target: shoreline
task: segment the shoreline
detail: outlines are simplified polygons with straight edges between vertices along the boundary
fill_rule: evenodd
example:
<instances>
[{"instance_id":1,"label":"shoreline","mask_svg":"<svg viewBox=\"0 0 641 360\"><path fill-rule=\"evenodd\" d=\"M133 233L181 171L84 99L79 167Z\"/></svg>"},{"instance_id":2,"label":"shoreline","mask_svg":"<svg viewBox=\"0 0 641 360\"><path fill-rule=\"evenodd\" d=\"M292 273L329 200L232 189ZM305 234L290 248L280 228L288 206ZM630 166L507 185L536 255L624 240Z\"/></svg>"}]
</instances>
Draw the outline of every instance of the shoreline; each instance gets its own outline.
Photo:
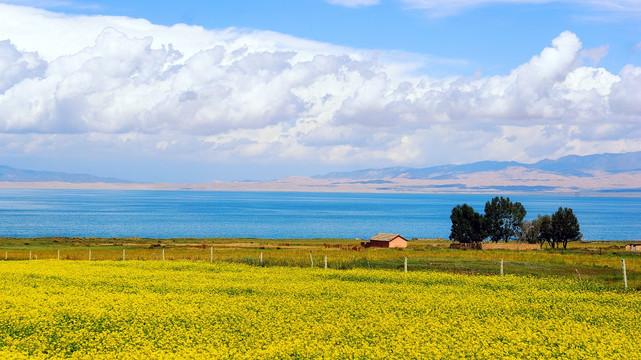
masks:
<instances>
[{"instance_id":1,"label":"shoreline","mask_svg":"<svg viewBox=\"0 0 641 360\"><path fill-rule=\"evenodd\" d=\"M91 236L87 237L77 236L43 236L31 237L9 236L0 236L0 248L7 247L6 242L24 242L18 246L27 247L47 244L53 247L75 246L100 247L126 246L128 247L143 246L152 248L164 246L183 247L200 247L205 246L224 247L257 248L261 246L276 246L286 244L286 246L339 244L343 243L350 244L359 244L368 239L352 238L268 238L246 237L182 237L164 238L142 237L109 237ZM613 244L624 245L630 243L641 242L641 239L623 240L601 240L582 240L571 243L579 246L600 244L615 245ZM410 239L409 243L424 245L429 244L433 246L436 244L449 245L452 241L442 238L430 238ZM507 243L499 242L498 245L509 244L527 244L519 241L511 241ZM496 244L491 242L482 242L486 244ZM34 242L27 245L26 241Z\"/></svg>"},{"instance_id":2,"label":"shoreline","mask_svg":"<svg viewBox=\"0 0 641 360\"><path fill-rule=\"evenodd\" d=\"M443 185L435 184L426 184L426 180L410 180L404 179L393 187L389 184L381 188L381 184L375 183L355 183L355 181L335 180L321 180L308 178L292 180L288 179L269 181L241 181L201 183L103 183L35 182L12 182L4 181L0 182L0 189L7 190L85 190L116 191L183 191L232 192L280 192L303 193L353 193L376 194L419 194L442 195L492 195L496 194L580 197L635 198L641 198L641 190L625 188L619 189L588 189L571 191L562 187L556 190L513 190L500 186L485 186L481 188L456 186L446 187L450 190L444 190Z\"/></svg>"}]
</instances>

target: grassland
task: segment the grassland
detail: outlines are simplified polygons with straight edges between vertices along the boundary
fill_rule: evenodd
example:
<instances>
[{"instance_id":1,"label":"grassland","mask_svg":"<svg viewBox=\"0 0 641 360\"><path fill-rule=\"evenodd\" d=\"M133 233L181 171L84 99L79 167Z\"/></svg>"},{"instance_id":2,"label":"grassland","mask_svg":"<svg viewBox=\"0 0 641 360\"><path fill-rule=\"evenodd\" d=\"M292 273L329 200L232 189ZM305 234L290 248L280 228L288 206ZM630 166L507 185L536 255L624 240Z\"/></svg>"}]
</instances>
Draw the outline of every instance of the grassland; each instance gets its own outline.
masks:
<instances>
[{"instance_id":1,"label":"grassland","mask_svg":"<svg viewBox=\"0 0 641 360\"><path fill-rule=\"evenodd\" d=\"M510 275L503 276L480 276L429 271L370 270L366 269L342 270L293 267L263 267L221 262L191 261L0 261L0 358L152 359L156 358L249 359L498 359L639 359L638 335L641 331L638 315L641 311L641 298L638 293L609 291L601 286L571 278L548 279Z\"/></svg>"},{"instance_id":2,"label":"grassland","mask_svg":"<svg viewBox=\"0 0 641 360\"><path fill-rule=\"evenodd\" d=\"M98 238L43 238L29 239L1 238L0 243L0 262L5 254L9 260L19 260L32 259L57 259L59 251L61 260L88 260L91 249L91 260L121 260L124 248L127 260L161 261L163 251L167 261L187 260L198 261L209 261L212 257L215 262L240 263L257 266L310 267L310 251L316 267L322 266L326 255L330 269L379 269L402 270L404 257L408 258L408 271L434 271L459 274L498 275L500 270L499 260L504 259L504 273L545 278L575 278L585 282L594 283L612 290L620 290L623 286L621 259L626 261L630 291L641 290L641 252L623 251L623 242L610 242L570 243L568 250L554 250L550 249L517 251L511 250L460 250L448 248L449 242L442 240L411 241L408 248L404 250L361 248L359 240L339 239L253 239L235 238L213 239L159 239L125 238L108 239Z\"/></svg>"}]
</instances>

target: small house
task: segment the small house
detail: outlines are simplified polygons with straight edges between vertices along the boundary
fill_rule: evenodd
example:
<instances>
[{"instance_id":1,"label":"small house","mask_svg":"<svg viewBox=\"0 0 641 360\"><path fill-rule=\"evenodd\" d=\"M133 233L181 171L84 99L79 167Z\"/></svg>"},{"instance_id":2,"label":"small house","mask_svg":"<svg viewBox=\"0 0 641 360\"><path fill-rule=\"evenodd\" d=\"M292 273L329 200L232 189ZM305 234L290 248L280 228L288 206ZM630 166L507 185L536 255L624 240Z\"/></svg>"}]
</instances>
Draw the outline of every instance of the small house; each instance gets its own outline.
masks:
<instances>
[{"instance_id":1,"label":"small house","mask_svg":"<svg viewBox=\"0 0 641 360\"><path fill-rule=\"evenodd\" d=\"M626 251L641 251L641 243L632 243L626 245L625 248Z\"/></svg>"},{"instance_id":2,"label":"small house","mask_svg":"<svg viewBox=\"0 0 641 360\"><path fill-rule=\"evenodd\" d=\"M367 248L369 247L392 248L407 248L408 241L400 235L398 234L378 233L370 239L370 241L366 243L362 243L363 246Z\"/></svg>"}]
</instances>

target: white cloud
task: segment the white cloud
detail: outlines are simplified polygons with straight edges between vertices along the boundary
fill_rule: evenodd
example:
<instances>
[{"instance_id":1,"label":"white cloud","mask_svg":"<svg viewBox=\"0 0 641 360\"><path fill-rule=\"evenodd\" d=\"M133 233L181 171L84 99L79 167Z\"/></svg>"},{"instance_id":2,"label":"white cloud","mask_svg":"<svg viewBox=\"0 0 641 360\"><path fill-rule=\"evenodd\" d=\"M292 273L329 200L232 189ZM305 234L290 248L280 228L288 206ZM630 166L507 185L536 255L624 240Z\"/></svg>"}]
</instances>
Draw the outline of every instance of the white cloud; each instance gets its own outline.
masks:
<instances>
[{"instance_id":1,"label":"white cloud","mask_svg":"<svg viewBox=\"0 0 641 360\"><path fill-rule=\"evenodd\" d=\"M639 116L641 116L641 67L636 67L632 65L626 65L621 72L621 81L614 84L613 83L611 95L611 106L614 112L626 115L633 117L629 119L638 125Z\"/></svg>"},{"instance_id":2,"label":"white cloud","mask_svg":"<svg viewBox=\"0 0 641 360\"><path fill-rule=\"evenodd\" d=\"M532 161L547 157L593 151L636 151L641 140L641 97L641 68L628 65L617 75L595 66L608 49L583 50L581 42L572 32L563 32L545 49L504 76L433 78L414 75L417 56L408 61L389 54L334 46L270 32L231 29L211 30L185 25L167 27L125 17L71 16L16 6L0 5L0 152L6 154L57 154L65 156L160 157L205 162L316 163L360 166L421 165L489 159ZM39 27L24 26L38 22Z\"/></svg>"},{"instance_id":3,"label":"white cloud","mask_svg":"<svg viewBox=\"0 0 641 360\"><path fill-rule=\"evenodd\" d=\"M328 3L335 5L350 7L369 6L378 4L381 1L377 0L324 0Z\"/></svg>"},{"instance_id":4,"label":"white cloud","mask_svg":"<svg viewBox=\"0 0 641 360\"><path fill-rule=\"evenodd\" d=\"M563 3L576 4L579 6L584 6L595 10L606 11L623 14L627 16L637 16L641 15L641 3L637 0L611 0L607 1L599 0L401 0L407 8L425 11L428 16L435 17L449 16L457 14L470 9L486 6L501 4L532 4Z\"/></svg>"},{"instance_id":5,"label":"white cloud","mask_svg":"<svg viewBox=\"0 0 641 360\"><path fill-rule=\"evenodd\" d=\"M592 66L597 66L603 57L607 56L609 49L609 45L605 45L596 48L583 50L581 53L582 58L585 60L590 60Z\"/></svg>"},{"instance_id":6,"label":"white cloud","mask_svg":"<svg viewBox=\"0 0 641 360\"><path fill-rule=\"evenodd\" d=\"M39 59L36 53L25 52L25 53L18 51L7 39L0 42L0 94L15 84L30 78L40 76L44 71L45 67L45 63Z\"/></svg>"}]
</instances>

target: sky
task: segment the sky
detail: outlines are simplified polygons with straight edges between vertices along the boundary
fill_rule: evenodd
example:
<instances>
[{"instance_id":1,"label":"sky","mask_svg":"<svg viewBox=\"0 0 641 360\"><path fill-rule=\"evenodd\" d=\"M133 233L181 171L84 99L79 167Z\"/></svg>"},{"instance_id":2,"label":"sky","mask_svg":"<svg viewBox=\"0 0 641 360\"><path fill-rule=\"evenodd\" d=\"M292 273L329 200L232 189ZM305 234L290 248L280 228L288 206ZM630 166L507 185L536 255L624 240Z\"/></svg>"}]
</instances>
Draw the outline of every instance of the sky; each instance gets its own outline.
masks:
<instances>
[{"instance_id":1,"label":"sky","mask_svg":"<svg viewBox=\"0 0 641 360\"><path fill-rule=\"evenodd\" d=\"M290 176L311 176L328 172L397 166L420 167L487 160L531 162L565 156L641 151L641 0L342 0L128 1L0 0L0 164L19 168L93 174L149 182L195 182L274 179Z\"/></svg>"}]
</instances>

